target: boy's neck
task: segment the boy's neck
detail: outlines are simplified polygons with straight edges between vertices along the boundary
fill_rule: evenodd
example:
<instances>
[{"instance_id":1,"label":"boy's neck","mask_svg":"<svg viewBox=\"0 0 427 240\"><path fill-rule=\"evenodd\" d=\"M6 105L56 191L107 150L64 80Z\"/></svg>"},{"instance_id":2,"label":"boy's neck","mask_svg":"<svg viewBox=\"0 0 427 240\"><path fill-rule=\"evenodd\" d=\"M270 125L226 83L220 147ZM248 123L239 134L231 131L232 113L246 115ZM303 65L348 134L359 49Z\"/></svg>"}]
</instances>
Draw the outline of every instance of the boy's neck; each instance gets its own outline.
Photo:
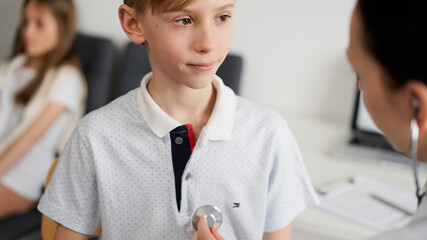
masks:
<instances>
[{"instance_id":1,"label":"boy's neck","mask_svg":"<svg viewBox=\"0 0 427 240\"><path fill-rule=\"evenodd\" d=\"M216 97L216 91L212 84L205 88L201 89L193 89L181 84L173 84L165 83L158 79L154 79L154 75L147 87L148 92L156 103L170 116L181 124L192 124L195 136L197 137L203 127L208 121L215 105Z\"/></svg>"}]
</instances>

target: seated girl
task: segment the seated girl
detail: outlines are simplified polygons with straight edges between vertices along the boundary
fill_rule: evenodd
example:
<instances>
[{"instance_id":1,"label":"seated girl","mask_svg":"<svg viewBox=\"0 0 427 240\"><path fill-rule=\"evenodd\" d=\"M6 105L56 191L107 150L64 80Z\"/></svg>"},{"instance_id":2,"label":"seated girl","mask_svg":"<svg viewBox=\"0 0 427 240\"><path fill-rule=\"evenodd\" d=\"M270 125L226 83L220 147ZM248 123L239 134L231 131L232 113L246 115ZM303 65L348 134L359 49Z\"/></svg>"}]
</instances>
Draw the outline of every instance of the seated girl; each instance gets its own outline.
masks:
<instances>
[{"instance_id":1,"label":"seated girl","mask_svg":"<svg viewBox=\"0 0 427 240\"><path fill-rule=\"evenodd\" d=\"M26 211L33 207L40 197L47 173L56 155L61 149L67 137L83 113L86 94L86 82L71 51L75 36L75 10L72 0L26 0L23 5L21 25L15 51L10 60L0 65L0 219L15 214Z\"/></svg>"}]
</instances>

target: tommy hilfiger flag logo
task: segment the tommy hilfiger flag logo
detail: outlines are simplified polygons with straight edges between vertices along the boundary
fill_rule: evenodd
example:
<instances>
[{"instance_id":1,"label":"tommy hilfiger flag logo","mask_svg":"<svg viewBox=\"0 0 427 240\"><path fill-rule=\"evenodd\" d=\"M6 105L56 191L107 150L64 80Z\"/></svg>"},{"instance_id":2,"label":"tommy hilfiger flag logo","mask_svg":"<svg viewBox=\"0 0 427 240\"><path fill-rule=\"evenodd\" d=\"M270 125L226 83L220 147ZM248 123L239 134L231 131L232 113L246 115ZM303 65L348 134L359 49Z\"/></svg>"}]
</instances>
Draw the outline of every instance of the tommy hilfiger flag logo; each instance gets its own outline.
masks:
<instances>
[{"instance_id":1,"label":"tommy hilfiger flag logo","mask_svg":"<svg viewBox=\"0 0 427 240\"><path fill-rule=\"evenodd\" d=\"M233 208L239 208L240 207L240 203L233 203Z\"/></svg>"}]
</instances>

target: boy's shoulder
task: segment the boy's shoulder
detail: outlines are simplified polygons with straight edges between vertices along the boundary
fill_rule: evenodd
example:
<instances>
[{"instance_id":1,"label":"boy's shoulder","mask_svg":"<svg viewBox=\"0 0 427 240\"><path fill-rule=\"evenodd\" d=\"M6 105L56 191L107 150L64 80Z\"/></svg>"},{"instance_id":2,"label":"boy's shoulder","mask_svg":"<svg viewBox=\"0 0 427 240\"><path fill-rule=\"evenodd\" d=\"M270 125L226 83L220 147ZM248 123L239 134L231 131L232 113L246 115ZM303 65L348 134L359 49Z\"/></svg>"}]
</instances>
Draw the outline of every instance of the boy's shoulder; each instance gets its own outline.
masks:
<instances>
[{"instance_id":1,"label":"boy's shoulder","mask_svg":"<svg viewBox=\"0 0 427 240\"><path fill-rule=\"evenodd\" d=\"M136 95L139 89L134 89L126 94L121 96L104 106L89 113L81 119L78 126L81 130L81 132L85 132L90 133L94 131L107 131L115 128L115 129L126 124L131 124L131 122L140 122L142 118L141 117L138 110L137 99Z\"/></svg>"},{"instance_id":2,"label":"boy's shoulder","mask_svg":"<svg viewBox=\"0 0 427 240\"><path fill-rule=\"evenodd\" d=\"M238 96L236 96L236 121L256 121L265 122L270 124L274 123L275 124L282 124L286 123L282 116L276 111L269 108L252 102L248 100Z\"/></svg>"},{"instance_id":3,"label":"boy's shoulder","mask_svg":"<svg viewBox=\"0 0 427 240\"><path fill-rule=\"evenodd\" d=\"M100 134L98 133L106 134L112 131L120 131L120 129L129 126L135 127L138 126L146 125L144 120L140 112L137 100L138 88L114 100L105 106L91 112L81 119L78 126L81 132L85 135ZM240 127L250 130L256 126L261 126L270 132L274 132L275 129L287 127L286 121L283 118L279 113L271 109L252 102L236 95L236 106L234 120L234 126L239 128Z\"/></svg>"},{"instance_id":4,"label":"boy's shoulder","mask_svg":"<svg viewBox=\"0 0 427 240\"><path fill-rule=\"evenodd\" d=\"M237 96L236 99L236 109L234 121L234 134L240 135L242 134L244 135L250 133L256 134L259 138L270 139L274 138L278 135L286 138L291 137L292 134L287 123L283 117L277 112L267 107L254 103L250 101Z\"/></svg>"}]
</instances>

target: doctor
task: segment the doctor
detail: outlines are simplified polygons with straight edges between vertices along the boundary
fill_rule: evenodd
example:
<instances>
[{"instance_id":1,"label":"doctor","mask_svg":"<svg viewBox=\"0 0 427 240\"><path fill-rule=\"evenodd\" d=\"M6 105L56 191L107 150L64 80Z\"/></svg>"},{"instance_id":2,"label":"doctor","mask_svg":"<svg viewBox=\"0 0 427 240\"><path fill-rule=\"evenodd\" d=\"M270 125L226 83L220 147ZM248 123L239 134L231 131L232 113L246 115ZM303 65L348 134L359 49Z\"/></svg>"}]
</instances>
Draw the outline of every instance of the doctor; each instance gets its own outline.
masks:
<instances>
[{"instance_id":1,"label":"doctor","mask_svg":"<svg viewBox=\"0 0 427 240\"><path fill-rule=\"evenodd\" d=\"M359 87L363 94L363 100L375 123L384 133L396 150L402 152L412 159L427 162L427 1L411 0L400 1L380 0L359 0L354 11L351 23L350 41L347 53L349 60L359 76ZM410 224L405 228L379 236L373 239L427 239L427 205L426 188L424 183L418 183L417 195L419 199L419 207Z\"/></svg>"}]
</instances>

